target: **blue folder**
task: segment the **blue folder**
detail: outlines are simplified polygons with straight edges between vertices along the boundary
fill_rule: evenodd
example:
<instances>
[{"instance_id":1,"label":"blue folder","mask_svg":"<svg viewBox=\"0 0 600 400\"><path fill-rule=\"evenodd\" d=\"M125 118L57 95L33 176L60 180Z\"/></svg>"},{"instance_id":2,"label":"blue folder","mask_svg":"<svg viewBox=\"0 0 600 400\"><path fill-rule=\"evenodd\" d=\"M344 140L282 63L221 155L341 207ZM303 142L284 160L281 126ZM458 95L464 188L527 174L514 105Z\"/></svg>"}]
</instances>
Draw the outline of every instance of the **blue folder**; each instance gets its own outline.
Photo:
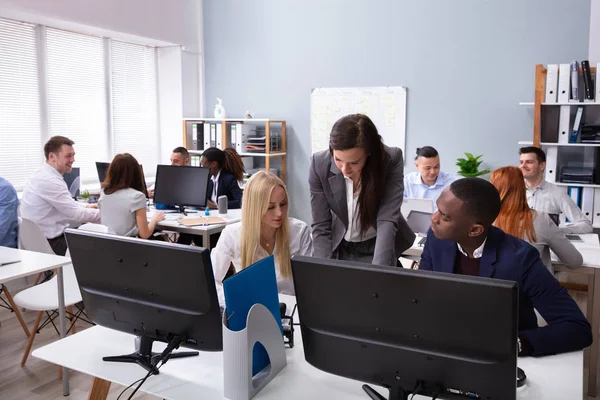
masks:
<instances>
[{"instance_id":1,"label":"blue folder","mask_svg":"<svg viewBox=\"0 0 600 400\"><path fill-rule=\"evenodd\" d=\"M276 320L283 335L275 270L274 257L271 255L242 270L224 281L223 285L226 304L226 314L228 318L228 328L233 331L239 331L245 329L248 314L251 307L255 304L262 304L271 312ZM270 362L266 351L261 344L253 348L253 376L264 369Z\"/></svg>"}]
</instances>

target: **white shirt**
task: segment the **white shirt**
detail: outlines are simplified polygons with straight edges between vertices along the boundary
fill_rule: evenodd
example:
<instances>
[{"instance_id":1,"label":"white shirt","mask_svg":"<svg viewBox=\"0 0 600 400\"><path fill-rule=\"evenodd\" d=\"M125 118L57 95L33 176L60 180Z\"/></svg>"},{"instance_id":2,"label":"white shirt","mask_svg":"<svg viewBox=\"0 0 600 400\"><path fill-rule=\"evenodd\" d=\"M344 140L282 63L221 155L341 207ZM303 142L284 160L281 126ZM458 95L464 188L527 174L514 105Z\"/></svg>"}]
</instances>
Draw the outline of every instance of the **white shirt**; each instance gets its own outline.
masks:
<instances>
[{"instance_id":1,"label":"white shirt","mask_svg":"<svg viewBox=\"0 0 600 400\"><path fill-rule=\"evenodd\" d=\"M486 238L483 242L478 248L474 250L473 254L473 258L477 259L482 257L485 244L486 244L487 238L486 236ZM457 241L457 246L459 251L464 255L469 258L470 256L466 253L458 242Z\"/></svg>"},{"instance_id":2,"label":"white shirt","mask_svg":"<svg viewBox=\"0 0 600 400\"><path fill-rule=\"evenodd\" d=\"M529 207L537 211L544 212L548 214L557 214L564 213L566 217L570 222L560 226L560 231L564 233L592 233L593 229L591 222L586 218L580 208L573 201L566 191L555 185L544 180L534 189L527 187L526 195Z\"/></svg>"},{"instance_id":3,"label":"white shirt","mask_svg":"<svg viewBox=\"0 0 600 400\"><path fill-rule=\"evenodd\" d=\"M232 262L237 273L242 269L241 258L241 238L242 222L227 225L223 231L222 231L216 246L211 252L211 259L216 286L220 304L225 305L223 289L223 280ZM309 227L302 221L293 218L289 218L289 235L290 255L298 255L313 256L313 251L312 240ZM283 278L280 273L276 257L278 248L275 246L273 253L275 257L276 275L278 289L279 293L294 295L295 293L292 279ZM257 260L265 258L269 255L263 248L259 246Z\"/></svg>"},{"instance_id":4,"label":"white shirt","mask_svg":"<svg viewBox=\"0 0 600 400\"><path fill-rule=\"evenodd\" d=\"M72 224L81 224L89 222L100 223L100 213L98 209L86 208L85 204L77 202L73 199L61 174L53 167L45 163L29 180L24 189L21 202L21 216L34 222L48 239L56 238L64 233L65 229Z\"/></svg>"},{"instance_id":5,"label":"white shirt","mask_svg":"<svg viewBox=\"0 0 600 400\"><path fill-rule=\"evenodd\" d=\"M349 224L344 239L349 242L360 242L368 240L376 236L377 232L373 227L370 227L364 235L361 235L361 229L360 222L357 217L358 198L360 193L360 189L354 192L353 182L349 177L344 176L346 187L346 194L348 214L348 222Z\"/></svg>"},{"instance_id":6,"label":"white shirt","mask_svg":"<svg viewBox=\"0 0 600 400\"><path fill-rule=\"evenodd\" d=\"M211 180L213 181L213 190L211 194L211 201L216 204L217 204L218 196L218 180L220 176L220 171L221 173L220 169L218 173L216 176L211 176Z\"/></svg>"}]
</instances>

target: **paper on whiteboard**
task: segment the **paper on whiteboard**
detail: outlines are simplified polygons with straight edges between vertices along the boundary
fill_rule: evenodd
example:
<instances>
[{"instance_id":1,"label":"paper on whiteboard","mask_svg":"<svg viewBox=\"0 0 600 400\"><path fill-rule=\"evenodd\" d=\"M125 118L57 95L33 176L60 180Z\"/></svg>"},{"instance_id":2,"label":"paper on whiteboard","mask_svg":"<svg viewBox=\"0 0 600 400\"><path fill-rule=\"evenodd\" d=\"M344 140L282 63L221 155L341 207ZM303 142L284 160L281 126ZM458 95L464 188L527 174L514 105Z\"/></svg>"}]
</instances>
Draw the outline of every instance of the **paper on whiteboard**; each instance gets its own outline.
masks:
<instances>
[{"instance_id":1,"label":"paper on whiteboard","mask_svg":"<svg viewBox=\"0 0 600 400\"><path fill-rule=\"evenodd\" d=\"M329 137L333 124L340 118L351 113L362 113L368 115L375 124L386 145L401 148L404 152L406 129L406 87L365 87L363 88L317 88L312 90L311 97L311 141L312 153L327 149L329 145Z\"/></svg>"}]
</instances>

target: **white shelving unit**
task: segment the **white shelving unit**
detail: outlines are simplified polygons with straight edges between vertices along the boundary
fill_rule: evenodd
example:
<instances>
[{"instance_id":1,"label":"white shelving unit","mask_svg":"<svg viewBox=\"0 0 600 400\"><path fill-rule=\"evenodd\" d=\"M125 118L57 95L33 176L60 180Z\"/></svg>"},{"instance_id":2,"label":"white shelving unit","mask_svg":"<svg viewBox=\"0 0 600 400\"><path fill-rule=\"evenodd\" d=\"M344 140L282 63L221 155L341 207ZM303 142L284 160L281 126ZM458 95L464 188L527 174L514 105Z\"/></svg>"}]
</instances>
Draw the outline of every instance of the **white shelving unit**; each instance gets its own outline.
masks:
<instances>
[{"instance_id":1,"label":"white shelving unit","mask_svg":"<svg viewBox=\"0 0 600 400\"><path fill-rule=\"evenodd\" d=\"M587 184L560 182L564 167L578 167L595 168L595 176L600 176L600 143L569 143L576 112L578 107L584 107L584 117L581 124L600 123L600 110L594 106L600 106L600 100L594 101L572 101L550 102L546 102L546 83L548 69L539 63L536 67L534 102L520 102L519 105L525 107L533 107L533 123L534 129L532 141L520 141L518 145L544 147L546 154L546 180L558 186L579 188L578 198L584 214L589 215L594 227L600 228L600 184L596 184L597 180L593 179L593 183ZM553 94L560 98L566 95L564 91ZM596 77L596 68L591 67L592 76ZM558 83L559 91L562 83ZM594 87L599 82L594 82Z\"/></svg>"},{"instance_id":2,"label":"white shelving unit","mask_svg":"<svg viewBox=\"0 0 600 400\"><path fill-rule=\"evenodd\" d=\"M266 118L228 118L224 119L206 118L197 117L199 118L183 118L183 143L190 153L196 155L201 155L204 150L204 142L201 149L194 148L194 140L199 145L197 140L193 136L194 129L197 131L199 125L210 124L217 125L217 142L222 144L215 146L223 149L232 143L232 126L239 124L246 124L255 126L264 129L265 141L265 151L240 151L238 146L238 154L246 160L251 157L251 167L248 167L244 161L246 169L260 169L271 170L274 168L279 171L279 175L284 182L286 181L286 121ZM271 140L274 136L277 141L278 146L274 148ZM275 128L278 130L275 136ZM192 132L189 131L191 126Z\"/></svg>"}]
</instances>

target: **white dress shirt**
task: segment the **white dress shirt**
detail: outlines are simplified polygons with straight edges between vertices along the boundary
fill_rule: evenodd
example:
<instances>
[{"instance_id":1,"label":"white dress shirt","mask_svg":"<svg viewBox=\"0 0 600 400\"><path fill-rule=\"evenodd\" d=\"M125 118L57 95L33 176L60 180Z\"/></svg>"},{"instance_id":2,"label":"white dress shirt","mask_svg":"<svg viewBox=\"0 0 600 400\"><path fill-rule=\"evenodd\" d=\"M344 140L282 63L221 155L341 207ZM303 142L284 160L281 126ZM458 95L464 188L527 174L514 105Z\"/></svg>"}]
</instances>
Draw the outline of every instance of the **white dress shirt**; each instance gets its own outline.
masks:
<instances>
[{"instance_id":1,"label":"white dress shirt","mask_svg":"<svg viewBox=\"0 0 600 400\"><path fill-rule=\"evenodd\" d=\"M482 257L485 244L486 244L487 238L486 236L486 238L483 242L478 248L474 250L473 254L473 258L477 259ZM459 251L468 258L470 258L470 257L464 250L458 242L457 241L457 246Z\"/></svg>"},{"instance_id":2,"label":"white dress shirt","mask_svg":"<svg viewBox=\"0 0 600 400\"><path fill-rule=\"evenodd\" d=\"M364 235L361 235L361 229L360 222L357 217L358 217L358 198L360 193L360 189L354 192L353 182L349 177L344 176L346 187L346 194L348 214L348 220L349 224L344 239L349 242L361 242L366 241L376 236L377 232L373 227L370 227Z\"/></svg>"},{"instance_id":3,"label":"white dress shirt","mask_svg":"<svg viewBox=\"0 0 600 400\"><path fill-rule=\"evenodd\" d=\"M220 171L221 173L220 169L218 173L216 176L211 176L211 180L213 181L213 190L211 194L211 201L216 204L217 204L218 198L218 180L220 176Z\"/></svg>"},{"instance_id":4,"label":"white dress shirt","mask_svg":"<svg viewBox=\"0 0 600 400\"><path fill-rule=\"evenodd\" d=\"M526 193L529 207L537 211L544 212L548 214L557 214L564 213L566 217L570 222L560 226L560 231L564 233L592 233L593 229L591 222L586 218L580 208L574 202L565 190L543 179L539 186L533 189L528 187Z\"/></svg>"},{"instance_id":5,"label":"white dress shirt","mask_svg":"<svg viewBox=\"0 0 600 400\"><path fill-rule=\"evenodd\" d=\"M89 222L100 223L100 213L98 209L89 208L73 199L61 174L53 167L45 163L29 180L24 189L21 202L21 216L34 222L48 239L56 238L64 233L65 229L73 223L80 224Z\"/></svg>"},{"instance_id":6,"label":"white dress shirt","mask_svg":"<svg viewBox=\"0 0 600 400\"><path fill-rule=\"evenodd\" d=\"M211 252L211 259L216 286L220 305L225 305L223 289L223 280L232 262L237 273L242 269L241 258L241 238L242 222L232 224L227 225L221 233L217 245ZM289 218L289 235L290 255L298 255L313 256L313 251L312 240L309 227L302 221L293 218ZM278 289L279 293L295 295L292 278L284 278L281 276L276 257L278 250L276 245L272 253L275 257L276 277ZM259 246L257 254L257 261L268 256L268 252Z\"/></svg>"}]
</instances>

